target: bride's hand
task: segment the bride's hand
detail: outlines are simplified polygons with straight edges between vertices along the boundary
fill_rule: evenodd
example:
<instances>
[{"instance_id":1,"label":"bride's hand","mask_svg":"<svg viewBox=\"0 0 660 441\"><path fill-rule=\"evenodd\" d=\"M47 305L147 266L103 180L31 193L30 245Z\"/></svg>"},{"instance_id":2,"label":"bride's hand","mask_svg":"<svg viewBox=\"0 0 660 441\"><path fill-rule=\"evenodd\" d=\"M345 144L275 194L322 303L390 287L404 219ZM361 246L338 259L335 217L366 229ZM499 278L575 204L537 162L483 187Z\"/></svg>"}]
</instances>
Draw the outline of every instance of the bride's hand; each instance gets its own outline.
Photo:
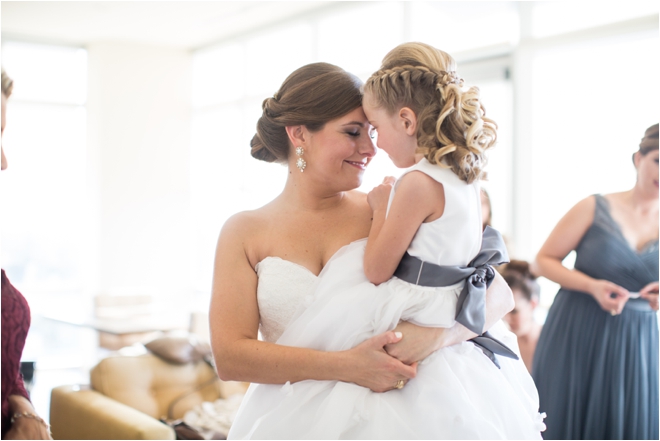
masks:
<instances>
[{"instance_id":1,"label":"bride's hand","mask_svg":"<svg viewBox=\"0 0 660 441\"><path fill-rule=\"evenodd\" d=\"M403 334L403 338L398 342L390 343L384 347L388 354L406 364L411 364L414 362L422 360L439 348L434 343L438 341L439 333L443 332L443 328L436 328L422 327L406 322L400 322L394 330Z\"/></svg>"},{"instance_id":2,"label":"bride's hand","mask_svg":"<svg viewBox=\"0 0 660 441\"><path fill-rule=\"evenodd\" d=\"M349 381L370 389L375 392L384 392L395 389L399 380L407 381L416 376L417 364L407 365L387 354L384 349L385 345L400 341L401 337L391 331L373 337L350 350L346 351L347 355L352 356L350 377Z\"/></svg>"}]
</instances>

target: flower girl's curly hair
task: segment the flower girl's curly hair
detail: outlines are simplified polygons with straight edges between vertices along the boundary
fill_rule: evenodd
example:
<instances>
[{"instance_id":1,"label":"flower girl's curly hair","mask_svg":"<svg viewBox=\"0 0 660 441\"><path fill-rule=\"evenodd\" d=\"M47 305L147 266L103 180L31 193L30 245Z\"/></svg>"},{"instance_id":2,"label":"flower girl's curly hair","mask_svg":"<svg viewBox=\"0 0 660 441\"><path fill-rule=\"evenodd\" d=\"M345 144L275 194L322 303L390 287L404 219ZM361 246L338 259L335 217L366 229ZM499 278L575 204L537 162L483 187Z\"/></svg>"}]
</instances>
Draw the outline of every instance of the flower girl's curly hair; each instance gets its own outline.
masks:
<instances>
[{"instance_id":1,"label":"flower girl's curly hair","mask_svg":"<svg viewBox=\"0 0 660 441\"><path fill-rule=\"evenodd\" d=\"M417 141L419 149L430 163L451 168L459 178L469 183L485 177L484 167L486 163L485 152L495 144L497 136L497 124L485 116L485 110L480 100L478 87L463 88L463 80L456 75L456 63L450 55L427 44L414 42L400 45L386 55L379 70L368 79L364 87L365 93L375 106L383 108L392 114L402 107L410 107L418 118Z\"/></svg>"}]
</instances>

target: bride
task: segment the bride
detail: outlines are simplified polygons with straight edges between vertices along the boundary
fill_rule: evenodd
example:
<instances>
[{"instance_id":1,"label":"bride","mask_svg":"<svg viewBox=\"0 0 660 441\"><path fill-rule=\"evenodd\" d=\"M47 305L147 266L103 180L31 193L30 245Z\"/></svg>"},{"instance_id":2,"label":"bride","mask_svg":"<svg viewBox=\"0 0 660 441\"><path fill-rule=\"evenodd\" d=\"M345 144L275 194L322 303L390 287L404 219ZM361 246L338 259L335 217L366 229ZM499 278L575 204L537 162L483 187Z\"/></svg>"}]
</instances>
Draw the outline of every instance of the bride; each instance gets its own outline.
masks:
<instances>
[{"instance_id":1,"label":"bride","mask_svg":"<svg viewBox=\"0 0 660 441\"><path fill-rule=\"evenodd\" d=\"M331 352L275 344L300 305L311 298L319 274L331 258L346 246L368 235L371 224L371 211L365 194L355 191L375 151L369 132L370 127L362 109L361 81L338 67L324 63L316 63L299 68L287 78L278 92L263 102L263 113L257 124L257 133L252 141L252 155L259 160L283 163L288 167L288 178L282 193L270 203L256 210L236 214L225 223L218 241L210 313L212 343L218 373L221 379L280 385L308 380L332 380L356 384L377 392L386 392L414 377L417 372L417 360L422 360L437 349L465 341L477 335L459 324L446 328L426 328L403 322L393 330L376 335L353 348ZM487 292L486 329L490 327L514 307L510 291L499 275ZM304 139L306 149L297 151L292 139ZM257 339L260 330L264 341Z\"/></svg>"}]
</instances>

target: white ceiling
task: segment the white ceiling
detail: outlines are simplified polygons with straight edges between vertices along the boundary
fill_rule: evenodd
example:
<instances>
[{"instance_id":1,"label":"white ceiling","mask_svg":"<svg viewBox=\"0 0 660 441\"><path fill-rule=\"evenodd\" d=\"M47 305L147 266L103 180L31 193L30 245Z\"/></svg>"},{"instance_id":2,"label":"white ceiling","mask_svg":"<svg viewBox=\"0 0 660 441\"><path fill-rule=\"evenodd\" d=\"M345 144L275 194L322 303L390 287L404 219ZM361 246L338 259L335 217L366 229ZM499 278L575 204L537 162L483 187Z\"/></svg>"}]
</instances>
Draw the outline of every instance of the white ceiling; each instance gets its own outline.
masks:
<instances>
[{"instance_id":1,"label":"white ceiling","mask_svg":"<svg viewBox=\"0 0 660 441\"><path fill-rule=\"evenodd\" d=\"M195 49L230 37L234 35L257 29L296 15L328 6L332 1L300 1L290 2L268 1L81 1L59 2L1 1L1 28L3 38L16 38L26 40L84 45L96 41L122 41L169 46L184 49Z\"/></svg>"}]
</instances>

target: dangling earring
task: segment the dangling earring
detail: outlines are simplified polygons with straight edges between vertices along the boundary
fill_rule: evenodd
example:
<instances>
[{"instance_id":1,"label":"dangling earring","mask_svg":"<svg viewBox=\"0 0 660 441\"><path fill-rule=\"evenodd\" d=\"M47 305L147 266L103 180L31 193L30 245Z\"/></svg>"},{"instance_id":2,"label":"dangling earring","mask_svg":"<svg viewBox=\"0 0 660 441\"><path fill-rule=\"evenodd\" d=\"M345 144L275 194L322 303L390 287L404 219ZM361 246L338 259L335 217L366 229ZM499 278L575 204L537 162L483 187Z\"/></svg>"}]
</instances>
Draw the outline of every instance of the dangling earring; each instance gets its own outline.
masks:
<instances>
[{"instance_id":1,"label":"dangling earring","mask_svg":"<svg viewBox=\"0 0 660 441\"><path fill-rule=\"evenodd\" d=\"M298 158L296 162L296 166L302 173L306 167L307 163L306 162L302 157L304 153L304 151L303 147L297 147L295 150L296 154Z\"/></svg>"}]
</instances>

